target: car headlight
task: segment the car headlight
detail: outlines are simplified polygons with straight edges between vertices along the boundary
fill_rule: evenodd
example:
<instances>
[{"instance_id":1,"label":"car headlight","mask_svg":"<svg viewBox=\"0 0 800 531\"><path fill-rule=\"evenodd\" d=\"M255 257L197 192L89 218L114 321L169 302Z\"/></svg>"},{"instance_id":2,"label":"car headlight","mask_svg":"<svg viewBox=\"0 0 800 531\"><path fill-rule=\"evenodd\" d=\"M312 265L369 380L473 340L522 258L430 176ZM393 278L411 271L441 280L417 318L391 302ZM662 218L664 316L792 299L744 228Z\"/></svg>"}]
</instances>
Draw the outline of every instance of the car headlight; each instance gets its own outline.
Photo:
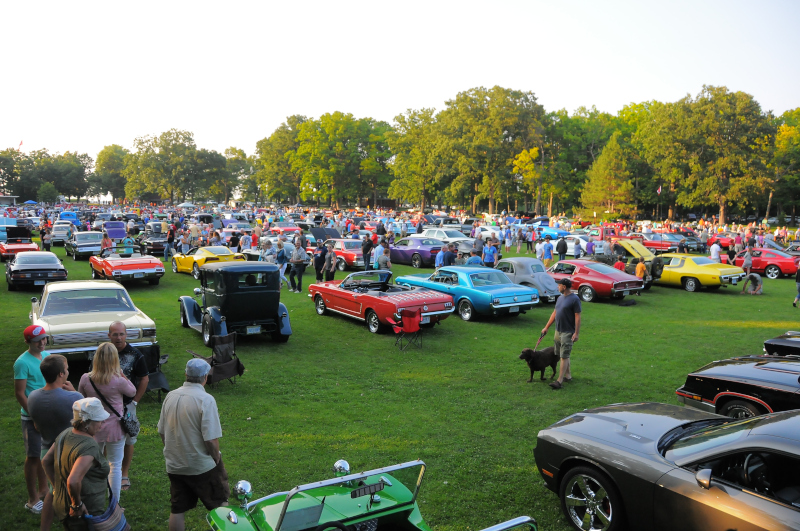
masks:
<instances>
[{"instance_id":1,"label":"car headlight","mask_svg":"<svg viewBox=\"0 0 800 531\"><path fill-rule=\"evenodd\" d=\"M145 328L141 331L143 331L143 337L155 337L156 335L156 329L154 328Z\"/></svg>"}]
</instances>

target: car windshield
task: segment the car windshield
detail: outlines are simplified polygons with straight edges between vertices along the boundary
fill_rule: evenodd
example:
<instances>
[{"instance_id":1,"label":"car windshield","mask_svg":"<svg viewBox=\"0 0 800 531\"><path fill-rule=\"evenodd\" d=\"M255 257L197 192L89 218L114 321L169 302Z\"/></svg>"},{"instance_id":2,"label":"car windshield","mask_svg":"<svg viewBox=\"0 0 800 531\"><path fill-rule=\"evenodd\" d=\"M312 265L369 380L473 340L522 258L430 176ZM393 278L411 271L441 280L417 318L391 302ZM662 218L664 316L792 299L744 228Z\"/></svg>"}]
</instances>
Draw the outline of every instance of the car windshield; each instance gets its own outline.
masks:
<instances>
[{"instance_id":1,"label":"car windshield","mask_svg":"<svg viewBox=\"0 0 800 531\"><path fill-rule=\"evenodd\" d=\"M352 240L354 241L346 241L342 242L346 250L360 250L361 248L361 241L357 240Z\"/></svg>"},{"instance_id":2,"label":"car windshield","mask_svg":"<svg viewBox=\"0 0 800 531\"><path fill-rule=\"evenodd\" d=\"M59 264L60 262L56 256L49 253L43 254L28 252L17 254L16 263L20 265L42 265Z\"/></svg>"},{"instance_id":3,"label":"car windshield","mask_svg":"<svg viewBox=\"0 0 800 531\"><path fill-rule=\"evenodd\" d=\"M606 275L611 274L617 274L621 271L605 264L599 263L586 263L585 266L590 269L599 273L606 274Z\"/></svg>"},{"instance_id":4,"label":"car windshield","mask_svg":"<svg viewBox=\"0 0 800 531\"><path fill-rule=\"evenodd\" d=\"M503 272L497 271L484 271L486 272L473 273L469 275L469 277L474 287L488 286L508 284L512 284L510 280Z\"/></svg>"},{"instance_id":5,"label":"car windshield","mask_svg":"<svg viewBox=\"0 0 800 531\"><path fill-rule=\"evenodd\" d=\"M458 231L452 230L447 230L443 232L445 233L446 237L451 238L464 238L464 234Z\"/></svg>"},{"instance_id":6,"label":"car windshield","mask_svg":"<svg viewBox=\"0 0 800 531\"><path fill-rule=\"evenodd\" d=\"M100 233L76 233L76 241L81 242L86 242L101 241L104 236Z\"/></svg>"},{"instance_id":7,"label":"car windshield","mask_svg":"<svg viewBox=\"0 0 800 531\"><path fill-rule=\"evenodd\" d=\"M444 245L444 243L438 240L425 238L427 239L421 239L421 245L430 246L440 246L440 247Z\"/></svg>"},{"instance_id":8,"label":"car windshield","mask_svg":"<svg viewBox=\"0 0 800 531\"><path fill-rule=\"evenodd\" d=\"M294 223L288 222L276 222L278 223L273 223L273 226L278 227L284 227L282 228L291 227L295 227Z\"/></svg>"},{"instance_id":9,"label":"car windshield","mask_svg":"<svg viewBox=\"0 0 800 531\"><path fill-rule=\"evenodd\" d=\"M209 247L205 247L204 249L209 252L215 255L228 255L232 254L231 250L227 247L221 246L213 246Z\"/></svg>"},{"instance_id":10,"label":"car windshield","mask_svg":"<svg viewBox=\"0 0 800 531\"><path fill-rule=\"evenodd\" d=\"M695 264L698 265L702 265L715 264L718 262L715 262L705 257L696 257L692 259Z\"/></svg>"},{"instance_id":11,"label":"car windshield","mask_svg":"<svg viewBox=\"0 0 800 531\"><path fill-rule=\"evenodd\" d=\"M44 306L41 315L43 317L70 314L93 312L128 312L135 311L135 307L125 290L109 288L110 289L89 289L53 292L49 294L44 302Z\"/></svg>"},{"instance_id":12,"label":"car windshield","mask_svg":"<svg viewBox=\"0 0 800 531\"><path fill-rule=\"evenodd\" d=\"M733 422L728 422L720 426L714 426L698 431L694 431L682 437L677 438L675 442L669 447L665 456L670 461L675 461L694 454L723 446L747 436L749 432L761 420L758 416L746 419Z\"/></svg>"},{"instance_id":13,"label":"car windshield","mask_svg":"<svg viewBox=\"0 0 800 531\"><path fill-rule=\"evenodd\" d=\"M542 264L538 263L532 263L530 267L531 267L531 271L535 274L536 273L542 273L546 272Z\"/></svg>"}]
</instances>

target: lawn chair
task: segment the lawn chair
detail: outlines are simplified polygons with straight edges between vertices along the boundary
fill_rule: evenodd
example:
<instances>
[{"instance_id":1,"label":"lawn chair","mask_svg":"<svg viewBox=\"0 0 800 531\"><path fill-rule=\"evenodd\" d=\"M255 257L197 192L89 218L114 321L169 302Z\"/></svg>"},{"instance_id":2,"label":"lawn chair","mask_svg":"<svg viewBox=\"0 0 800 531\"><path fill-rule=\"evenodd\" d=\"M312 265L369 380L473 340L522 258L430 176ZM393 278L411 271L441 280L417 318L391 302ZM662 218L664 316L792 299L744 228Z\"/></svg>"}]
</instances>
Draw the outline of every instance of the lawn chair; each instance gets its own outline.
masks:
<instances>
[{"instance_id":1,"label":"lawn chair","mask_svg":"<svg viewBox=\"0 0 800 531\"><path fill-rule=\"evenodd\" d=\"M389 317L388 321L391 325L396 335L396 339L395 346L399 346L400 350L403 351L411 344L416 344L418 348L421 348L421 329L420 325L421 315L421 311L418 307L415 311L407 310L401 310L399 322Z\"/></svg>"},{"instance_id":2,"label":"lawn chair","mask_svg":"<svg viewBox=\"0 0 800 531\"><path fill-rule=\"evenodd\" d=\"M162 391L167 394L170 390L166 375L162 372L161 367L168 362L169 354L161 354L157 344L146 352L145 359L149 374L148 377L148 383L145 396L148 396L150 392L155 391L157 395L157 401L160 403L162 399L161 395Z\"/></svg>"},{"instance_id":3,"label":"lawn chair","mask_svg":"<svg viewBox=\"0 0 800 531\"><path fill-rule=\"evenodd\" d=\"M194 357L202 359L211 365L211 369L208 375L207 383L212 385L217 382L226 379L233 384L237 375L241 376L245 369L242 363L235 353L236 333L232 333L225 336L213 336L213 351L212 355L208 357L204 357L188 349L186 350Z\"/></svg>"}]
</instances>

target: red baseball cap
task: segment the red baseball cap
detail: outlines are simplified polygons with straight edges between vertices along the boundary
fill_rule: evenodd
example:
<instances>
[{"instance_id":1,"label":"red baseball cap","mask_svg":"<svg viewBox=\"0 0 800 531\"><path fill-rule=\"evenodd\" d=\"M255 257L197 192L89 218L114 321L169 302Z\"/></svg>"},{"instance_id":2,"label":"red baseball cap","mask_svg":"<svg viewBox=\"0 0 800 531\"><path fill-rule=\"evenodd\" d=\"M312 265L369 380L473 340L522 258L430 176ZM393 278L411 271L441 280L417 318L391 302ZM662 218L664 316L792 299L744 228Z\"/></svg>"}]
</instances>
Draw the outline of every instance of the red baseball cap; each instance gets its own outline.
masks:
<instances>
[{"instance_id":1,"label":"red baseball cap","mask_svg":"<svg viewBox=\"0 0 800 531\"><path fill-rule=\"evenodd\" d=\"M43 327L38 325L30 325L23 331L24 338L26 342L36 341L40 340L44 338L48 335Z\"/></svg>"}]
</instances>

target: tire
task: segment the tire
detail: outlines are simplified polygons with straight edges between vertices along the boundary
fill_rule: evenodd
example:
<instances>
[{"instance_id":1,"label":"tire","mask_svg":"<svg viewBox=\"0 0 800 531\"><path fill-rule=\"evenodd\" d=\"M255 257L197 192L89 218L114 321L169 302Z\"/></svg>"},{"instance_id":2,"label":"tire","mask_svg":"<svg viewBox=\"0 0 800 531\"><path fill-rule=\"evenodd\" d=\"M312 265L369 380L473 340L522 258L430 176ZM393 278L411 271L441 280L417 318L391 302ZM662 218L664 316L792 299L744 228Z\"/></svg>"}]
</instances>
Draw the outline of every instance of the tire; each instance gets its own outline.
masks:
<instances>
[{"instance_id":1,"label":"tire","mask_svg":"<svg viewBox=\"0 0 800 531\"><path fill-rule=\"evenodd\" d=\"M578 291L578 295L582 302L593 302L596 298L596 292L589 286L581 286Z\"/></svg>"},{"instance_id":2,"label":"tire","mask_svg":"<svg viewBox=\"0 0 800 531\"><path fill-rule=\"evenodd\" d=\"M214 343L213 334L213 323L210 314L204 314L202 322L202 336L204 345L208 347L213 347Z\"/></svg>"},{"instance_id":3,"label":"tire","mask_svg":"<svg viewBox=\"0 0 800 531\"><path fill-rule=\"evenodd\" d=\"M366 313L365 318L368 328L370 332L376 334L381 332L383 328L381 324L375 311L370 309Z\"/></svg>"},{"instance_id":4,"label":"tire","mask_svg":"<svg viewBox=\"0 0 800 531\"><path fill-rule=\"evenodd\" d=\"M181 305L180 303L180 318L181 326L185 328L189 328L189 326L188 319L186 313L185 308L182 303Z\"/></svg>"},{"instance_id":5,"label":"tire","mask_svg":"<svg viewBox=\"0 0 800 531\"><path fill-rule=\"evenodd\" d=\"M277 343L284 343L288 342L290 336L281 334L278 332L273 332L271 335L272 340Z\"/></svg>"},{"instance_id":6,"label":"tire","mask_svg":"<svg viewBox=\"0 0 800 531\"><path fill-rule=\"evenodd\" d=\"M412 267L417 268L421 268L422 266L422 259L420 255L416 253L412 256L411 263Z\"/></svg>"},{"instance_id":7,"label":"tire","mask_svg":"<svg viewBox=\"0 0 800 531\"><path fill-rule=\"evenodd\" d=\"M473 307L471 303L466 299L462 299L458 304L457 309L458 314L463 321L469 321L473 320L475 316Z\"/></svg>"},{"instance_id":8,"label":"tire","mask_svg":"<svg viewBox=\"0 0 800 531\"><path fill-rule=\"evenodd\" d=\"M562 511L573 528L578 530L615 531L623 526L624 514L621 498L611 480L604 474L598 470L589 467L579 466L568 471L563 478L559 489Z\"/></svg>"},{"instance_id":9,"label":"tire","mask_svg":"<svg viewBox=\"0 0 800 531\"><path fill-rule=\"evenodd\" d=\"M178 273L178 268L177 263L175 259L173 259L172 262L172 269L173 273Z\"/></svg>"},{"instance_id":10,"label":"tire","mask_svg":"<svg viewBox=\"0 0 800 531\"><path fill-rule=\"evenodd\" d=\"M763 411L756 405L751 402L742 400L731 400L724 405L719 411L719 414L722 415L737 419L743 419L752 417L762 415Z\"/></svg>"},{"instance_id":11,"label":"tire","mask_svg":"<svg viewBox=\"0 0 800 531\"><path fill-rule=\"evenodd\" d=\"M648 283L646 283L644 284L643 289L644 291L651 290L649 289L653 286L652 281Z\"/></svg>"},{"instance_id":12,"label":"tire","mask_svg":"<svg viewBox=\"0 0 800 531\"><path fill-rule=\"evenodd\" d=\"M347 266L346 262L342 259L337 259L337 269L342 272L346 271L347 267Z\"/></svg>"},{"instance_id":13,"label":"tire","mask_svg":"<svg viewBox=\"0 0 800 531\"><path fill-rule=\"evenodd\" d=\"M778 279L781 275L781 271L779 267L774 265L770 265L765 268L765 276L770 279Z\"/></svg>"},{"instance_id":14,"label":"tire","mask_svg":"<svg viewBox=\"0 0 800 531\"><path fill-rule=\"evenodd\" d=\"M195 264L194 262L192 269L192 275L195 280L200 280L200 272L199 267L196 262Z\"/></svg>"},{"instance_id":15,"label":"tire","mask_svg":"<svg viewBox=\"0 0 800 531\"><path fill-rule=\"evenodd\" d=\"M324 300L322 296L318 294L314 300L316 313L321 316L327 314L327 308L325 304Z\"/></svg>"},{"instance_id":16,"label":"tire","mask_svg":"<svg viewBox=\"0 0 800 531\"><path fill-rule=\"evenodd\" d=\"M684 288L687 292L695 292L699 290L701 286L700 282L695 278L691 277L687 277L682 279L682 284Z\"/></svg>"},{"instance_id":17,"label":"tire","mask_svg":"<svg viewBox=\"0 0 800 531\"><path fill-rule=\"evenodd\" d=\"M160 278L155 278L153 279L149 279L148 281L149 285L158 285L160 281Z\"/></svg>"},{"instance_id":18,"label":"tire","mask_svg":"<svg viewBox=\"0 0 800 531\"><path fill-rule=\"evenodd\" d=\"M7 281L7 287L8 291L16 291L17 289L17 287L12 283Z\"/></svg>"},{"instance_id":19,"label":"tire","mask_svg":"<svg viewBox=\"0 0 800 531\"><path fill-rule=\"evenodd\" d=\"M77 253L73 251L72 257L73 259L73 261L78 261Z\"/></svg>"},{"instance_id":20,"label":"tire","mask_svg":"<svg viewBox=\"0 0 800 531\"><path fill-rule=\"evenodd\" d=\"M579 254L579 258L582 258L586 256L588 254L583 250L581 250Z\"/></svg>"}]
</instances>

